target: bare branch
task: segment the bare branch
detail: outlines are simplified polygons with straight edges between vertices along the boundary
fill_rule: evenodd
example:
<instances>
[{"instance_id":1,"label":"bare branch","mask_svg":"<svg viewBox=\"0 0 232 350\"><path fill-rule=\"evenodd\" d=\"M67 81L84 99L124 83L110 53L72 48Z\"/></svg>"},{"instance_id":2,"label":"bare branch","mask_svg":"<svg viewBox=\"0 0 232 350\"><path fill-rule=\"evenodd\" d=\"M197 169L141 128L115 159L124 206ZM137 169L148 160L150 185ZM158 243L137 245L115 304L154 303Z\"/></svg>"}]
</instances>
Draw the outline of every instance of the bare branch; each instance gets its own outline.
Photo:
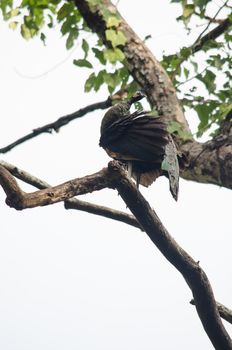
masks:
<instances>
[{"instance_id":1,"label":"bare branch","mask_svg":"<svg viewBox=\"0 0 232 350\"><path fill-rule=\"evenodd\" d=\"M62 127L66 125L72 121L78 118L82 117L88 113L98 109L105 109L111 106L112 104L112 98L108 98L104 101L92 104L80 109L77 111L71 114L61 117L54 122L45 125L41 127L35 129L30 133L20 138L14 142L0 149L0 153L6 153L15 147L39 135L43 133L52 133L53 129L56 133Z\"/></svg>"},{"instance_id":2,"label":"bare branch","mask_svg":"<svg viewBox=\"0 0 232 350\"><path fill-rule=\"evenodd\" d=\"M219 314L211 285L205 273L196 261L191 258L186 251L184 251L170 235L160 220L155 212L130 180L125 175L125 171L114 161L109 164L109 171L116 174L114 184L120 195L124 201L155 245L172 265L181 273L191 290L195 301L197 311L203 326L211 341L216 350L232 350L232 342L222 322Z\"/></svg>"},{"instance_id":3,"label":"bare branch","mask_svg":"<svg viewBox=\"0 0 232 350\"><path fill-rule=\"evenodd\" d=\"M68 181L60 185L39 190L34 192L28 193L23 192L19 187L15 179L6 168L0 165L0 182L7 196L6 202L9 206L19 210L52 204L63 201L78 195L89 193L100 190L107 187L111 188L111 183L110 178L111 177L107 176L108 169L104 168L100 171L94 174Z\"/></svg>"},{"instance_id":4,"label":"bare branch","mask_svg":"<svg viewBox=\"0 0 232 350\"><path fill-rule=\"evenodd\" d=\"M92 204L92 203L81 201L75 198L73 198L66 201L65 202L65 208L68 209L75 209L87 212L93 214L98 215L128 224L135 227L140 229L143 231L142 227L140 226L138 222L133 215L128 214L121 211L120 211L103 206L97 205Z\"/></svg>"},{"instance_id":5,"label":"bare branch","mask_svg":"<svg viewBox=\"0 0 232 350\"><path fill-rule=\"evenodd\" d=\"M67 209L74 209L84 211L93 214L98 215L118 221L122 222L140 229L143 230L136 220L133 215L107 207L94 204L74 198L70 198L64 202L64 207ZM7 169L12 175L28 184L29 184L39 189L43 189L53 187L44 181L13 165L4 161L0 161L0 165Z\"/></svg>"},{"instance_id":6,"label":"bare branch","mask_svg":"<svg viewBox=\"0 0 232 350\"><path fill-rule=\"evenodd\" d=\"M20 169L16 166L2 160L0 160L0 165L7 169L12 175L26 183L31 185L39 189L43 189L51 187L48 183L21 169Z\"/></svg>"},{"instance_id":7,"label":"bare branch","mask_svg":"<svg viewBox=\"0 0 232 350\"><path fill-rule=\"evenodd\" d=\"M21 202L24 197L24 193L23 192L18 185L15 179L10 173L7 169L2 166L0 166L0 184L5 192L7 197L6 200L6 204L10 206L12 202L15 203L15 207L16 206L20 205Z\"/></svg>"}]
</instances>

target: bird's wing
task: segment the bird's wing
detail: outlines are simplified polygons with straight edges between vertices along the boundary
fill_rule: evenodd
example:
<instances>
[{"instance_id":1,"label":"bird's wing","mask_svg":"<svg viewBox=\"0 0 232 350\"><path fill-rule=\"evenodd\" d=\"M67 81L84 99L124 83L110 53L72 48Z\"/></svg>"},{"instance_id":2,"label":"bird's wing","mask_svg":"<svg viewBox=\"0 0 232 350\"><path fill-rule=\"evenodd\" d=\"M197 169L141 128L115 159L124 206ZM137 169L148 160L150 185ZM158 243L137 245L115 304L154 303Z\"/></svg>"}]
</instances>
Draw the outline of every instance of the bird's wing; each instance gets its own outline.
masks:
<instances>
[{"instance_id":1,"label":"bird's wing","mask_svg":"<svg viewBox=\"0 0 232 350\"><path fill-rule=\"evenodd\" d=\"M137 111L113 123L103 131L100 140L100 146L106 149L109 154L114 158L122 160L138 160L140 161L158 163L162 161L165 151L165 147L168 142L168 135L166 123L162 122L161 118L156 118L143 111L142 113Z\"/></svg>"}]
</instances>

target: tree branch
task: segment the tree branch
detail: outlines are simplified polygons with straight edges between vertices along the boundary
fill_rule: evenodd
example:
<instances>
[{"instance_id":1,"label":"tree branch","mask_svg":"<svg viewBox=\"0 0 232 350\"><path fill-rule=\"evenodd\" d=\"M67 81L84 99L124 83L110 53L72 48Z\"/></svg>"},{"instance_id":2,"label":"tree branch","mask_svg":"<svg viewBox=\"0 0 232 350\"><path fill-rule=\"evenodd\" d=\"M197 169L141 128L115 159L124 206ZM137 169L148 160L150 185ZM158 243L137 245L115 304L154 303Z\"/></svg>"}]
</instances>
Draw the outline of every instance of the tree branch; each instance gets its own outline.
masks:
<instances>
[{"instance_id":1,"label":"tree branch","mask_svg":"<svg viewBox=\"0 0 232 350\"><path fill-rule=\"evenodd\" d=\"M217 305L219 312L220 316L228 322L232 324L232 310L228 308L222 304L218 302L217 301Z\"/></svg>"},{"instance_id":2,"label":"tree branch","mask_svg":"<svg viewBox=\"0 0 232 350\"><path fill-rule=\"evenodd\" d=\"M210 40L214 40L224 33L229 27L231 24L229 18L226 18L216 27L202 37L201 38L199 37L193 45L192 48L192 52L193 54L201 50L205 44L206 43Z\"/></svg>"},{"instance_id":3,"label":"tree branch","mask_svg":"<svg viewBox=\"0 0 232 350\"><path fill-rule=\"evenodd\" d=\"M71 114L61 117L54 122L45 125L41 127L35 129L30 133L20 138L14 142L0 149L0 153L6 153L18 145L19 145L43 133L52 133L53 129L56 133L62 127L66 125L72 121L73 120L82 117L88 113L98 109L105 109L111 106L112 104L112 99L109 97L104 101L92 104L80 109L77 111Z\"/></svg>"},{"instance_id":4,"label":"tree branch","mask_svg":"<svg viewBox=\"0 0 232 350\"><path fill-rule=\"evenodd\" d=\"M219 36L227 29L230 24L229 18L226 19L222 21L221 22L218 27L215 28L210 32L203 37L203 35L207 30L209 27L213 22L224 7L227 6L228 0L226 0L223 5L219 7L215 14L212 18L210 18L209 22L206 27L203 31L198 37L195 42L192 46L193 50L193 54L201 49L205 42L206 42L212 39L216 39ZM196 46L197 47L199 46L199 50L198 48L195 52L194 49L196 50ZM228 24L227 22L228 20ZM216 32L215 30L216 28Z\"/></svg>"},{"instance_id":5,"label":"tree branch","mask_svg":"<svg viewBox=\"0 0 232 350\"><path fill-rule=\"evenodd\" d=\"M74 209L84 211L93 214L98 215L118 221L122 222L129 225L136 227L143 231L143 229L133 215L125 213L124 212L109 208L104 206L96 205L93 204L88 202L81 201L75 198L73 198L64 202L65 204L65 208L68 209Z\"/></svg>"},{"instance_id":6,"label":"tree branch","mask_svg":"<svg viewBox=\"0 0 232 350\"><path fill-rule=\"evenodd\" d=\"M222 304L218 302L217 301L217 306L219 313L221 317L222 318L228 322L232 324L232 310L228 308ZM190 304L195 305L195 303L193 299L190 302Z\"/></svg>"},{"instance_id":7,"label":"tree branch","mask_svg":"<svg viewBox=\"0 0 232 350\"><path fill-rule=\"evenodd\" d=\"M18 168L18 167L2 160L0 160L0 166L1 166L8 170L12 175L26 183L35 187L39 189L43 189L51 187L48 183L23 170Z\"/></svg>"},{"instance_id":8,"label":"tree branch","mask_svg":"<svg viewBox=\"0 0 232 350\"><path fill-rule=\"evenodd\" d=\"M197 311L203 326L216 350L232 350L232 342L227 332L222 323L210 283L205 273L201 268L198 263L193 260L177 243L170 235L163 225L155 212L130 180L126 177L123 169L119 167L117 162L110 162L109 169L113 174L117 174L114 184L120 195L124 201L155 245L172 265L181 273L188 285L192 291L196 306Z\"/></svg>"},{"instance_id":9,"label":"tree branch","mask_svg":"<svg viewBox=\"0 0 232 350\"><path fill-rule=\"evenodd\" d=\"M111 188L111 183L109 175L107 177L108 169L104 168L97 173L80 178L74 179L66 182L57 186L47 188L39 190L34 192L28 193L23 192L19 187L15 179L6 168L0 165L0 182L7 196L6 203L17 210L22 210L28 208L32 208L40 206L44 206L57 203L66 200L75 196L84 194L89 193L100 190L104 188Z\"/></svg>"},{"instance_id":10,"label":"tree branch","mask_svg":"<svg viewBox=\"0 0 232 350\"><path fill-rule=\"evenodd\" d=\"M74 198L64 200L64 207L67 209L74 209L84 211L95 215L99 215L108 218L125 223L132 226L143 230L133 215L117 210L112 209L107 207L94 204ZM0 165L9 171L13 175L17 178L39 189L43 189L53 187L44 181L13 165L4 161L0 161ZM17 189L17 193L20 191Z\"/></svg>"},{"instance_id":11,"label":"tree branch","mask_svg":"<svg viewBox=\"0 0 232 350\"><path fill-rule=\"evenodd\" d=\"M181 171L181 176L187 180L190 180L203 183L209 183L219 185L227 188L232 189L232 114L231 110L222 122L219 132L213 139L205 143L193 142L189 142L182 144L181 148L188 160L188 164Z\"/></svg>"},{"instance_id":12,"label":"tree branch","mask_svg":"<svg viewBox=\"0 0 232 350\"><path fill-rule=\"evenodd\" d=\"M152 241L166 258L183 276L192 291L197 311L202 322L203 326L215 348L216 349L232 350L232 342L221 321L213 293L212 289L205 273L195 261L177 244L164 227L155 212L151 208L148 203L137 189L134 184L128 177L124 169L115 161L111 161L108 166L95 174L86 176L80 179L76 179L54 187L30 193L24 193L20 189L12 175L1 164L0 169L0 183L7 195L7 204L18 209L30 208L37 206L53 204L59 201L71 198L73 196L102 189L106 187L112 188L116 188L123 199ZM19 172L21 177L23 172Z\"/></svg>"}]
</instances>

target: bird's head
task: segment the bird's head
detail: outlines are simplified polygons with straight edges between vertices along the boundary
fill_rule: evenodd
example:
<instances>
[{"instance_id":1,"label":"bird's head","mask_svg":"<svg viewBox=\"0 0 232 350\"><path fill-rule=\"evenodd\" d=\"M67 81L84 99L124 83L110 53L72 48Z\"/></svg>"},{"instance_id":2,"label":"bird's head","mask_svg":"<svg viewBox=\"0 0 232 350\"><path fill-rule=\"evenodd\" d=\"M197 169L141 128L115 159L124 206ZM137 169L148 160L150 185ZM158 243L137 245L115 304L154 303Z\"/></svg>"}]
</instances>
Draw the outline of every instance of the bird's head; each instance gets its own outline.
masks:
<instances>
[{"instance_id":1,"label":"bird's head","mask_svg":"<svg viewBox=\"0 0 232 350\"><path fill-rule=\"evenodd\" d=\"M145 97L146 97L145 91L141 89L141 90L136 91L134 95L133 95L129 101L130 105L132 105L134 103L139 101Z\"/></svg>"}]
</instances>

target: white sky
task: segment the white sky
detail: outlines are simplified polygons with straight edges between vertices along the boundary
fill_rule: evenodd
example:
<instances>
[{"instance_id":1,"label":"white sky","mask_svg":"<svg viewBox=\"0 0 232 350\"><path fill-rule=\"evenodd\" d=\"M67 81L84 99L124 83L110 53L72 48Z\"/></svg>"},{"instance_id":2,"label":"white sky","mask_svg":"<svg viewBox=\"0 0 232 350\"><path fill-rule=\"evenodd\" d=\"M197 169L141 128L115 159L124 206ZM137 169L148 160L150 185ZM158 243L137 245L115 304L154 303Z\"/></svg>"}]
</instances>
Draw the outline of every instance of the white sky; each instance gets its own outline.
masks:
<instances>
[{"instance_id":1,"label":"white sky","mask_svg":"<svg viewBox=\"0 0 232 350\"><path fill-rule=\"evenodd\" d=\"M0 246L0 348L4 350L61 350L65 349L98 350L110 350L193 349L211 350L212 346L203 330L194 308L189 305L191 293L182 277L162 256L146 235L127 225L77 211L65 211L62 204L18 212L4 205L5 195L1 189L0 194L1 217ZM83 94L83 83L89 71L84 72L72 65L72 60L78 57L78 47L69 58L59 34L50 32L47 48L37 40L26 42L1 22L0 88L1 108L0 148L36 128L89 104L105 99L107 95L105 89L97 93ZM140 189L154 208L171 234L201 264L211 281L217 300L232 307L231 262L231 194L229 190L213 186L181 181L179 200L176 204L169 193L167 179L159 179L150 189ZM103 150L98 147L100 121L105 112L97 111L60 129L60 134L42 135L16 148L2 158L52 184L56 184L100 170L109 160ZM175 19L180 10L166 0L154 2L143 0L143 15L140 2L120 0L119 7L123 15L141 37L152 34L149 45L156 56L160 57L163 50L171 54L190 40ZM105 190L86 196L87 200L125 210L125 206L116 192ZM23 188L31 191L32 187L22 184ZM232 333L232 327L227 325L228 332Z\"/></svg>"}]
</instances>

